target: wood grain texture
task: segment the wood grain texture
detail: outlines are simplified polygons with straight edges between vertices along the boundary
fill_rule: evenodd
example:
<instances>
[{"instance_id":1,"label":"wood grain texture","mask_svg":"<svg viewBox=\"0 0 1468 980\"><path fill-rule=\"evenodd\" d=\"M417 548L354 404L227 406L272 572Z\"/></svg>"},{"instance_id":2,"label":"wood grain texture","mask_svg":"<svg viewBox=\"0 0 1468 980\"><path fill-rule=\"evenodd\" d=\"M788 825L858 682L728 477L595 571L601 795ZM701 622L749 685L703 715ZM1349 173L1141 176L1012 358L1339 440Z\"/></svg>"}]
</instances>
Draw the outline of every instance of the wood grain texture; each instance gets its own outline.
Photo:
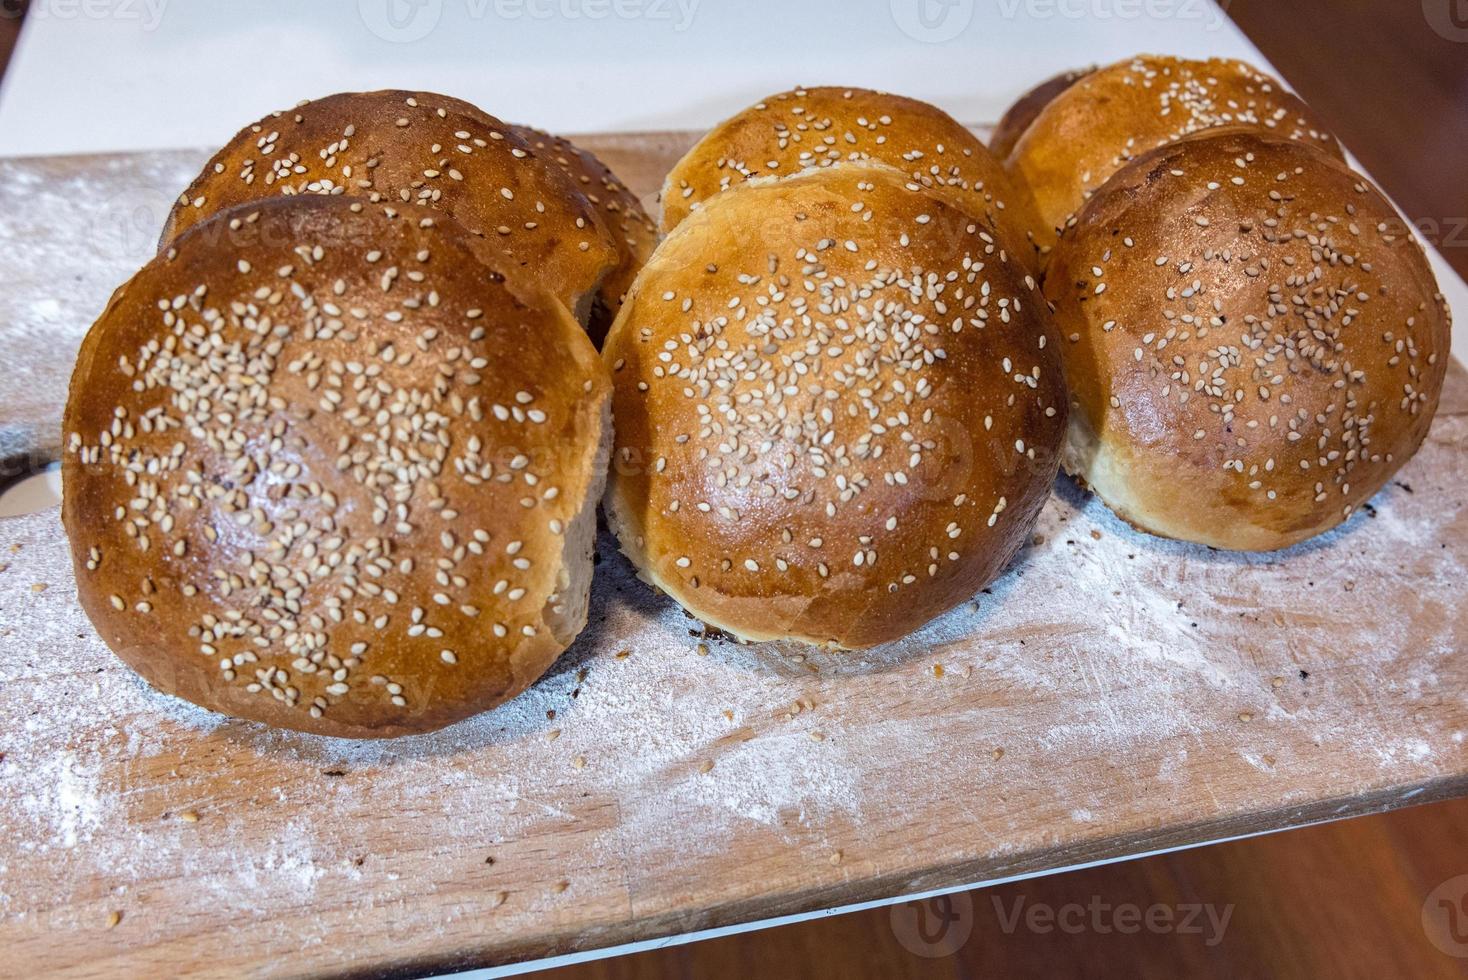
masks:
<instances>
[{"instance_id":1,"label":"wood grain texture","mask_svg":"<svg viewBox=\"0 0 1468 980\"><path fill-rule=\"evenodd\" d=\"M1468 625L1461 589L1468 549L1468 376L1456 364L1429 441L1396 481L1341 530L1287 552L1262 556L1227 555L1137 535L1064 480L1042 516L1035 542L992 589L903 642L860 654L813 654L780 644L740 646L720 642L638 582L604 535L589 629L543 680L515 702L431 737L358 745L271 731L207 714L149 692L104 648L80 613L55 511L0 523L0 940L17 972L73 976L382 974L504 962L982 880L1441 798L1468 792L1468 666L1461 661ZM10 360L0 380L0 420L28 450L52 442L74 343L138 254L155 201L167 202L204 154L0 162L0 240L25 259L0 273L0 336ZM641 193L653 190L689 134L586 140Z\"/></svg>"}]
</instances>

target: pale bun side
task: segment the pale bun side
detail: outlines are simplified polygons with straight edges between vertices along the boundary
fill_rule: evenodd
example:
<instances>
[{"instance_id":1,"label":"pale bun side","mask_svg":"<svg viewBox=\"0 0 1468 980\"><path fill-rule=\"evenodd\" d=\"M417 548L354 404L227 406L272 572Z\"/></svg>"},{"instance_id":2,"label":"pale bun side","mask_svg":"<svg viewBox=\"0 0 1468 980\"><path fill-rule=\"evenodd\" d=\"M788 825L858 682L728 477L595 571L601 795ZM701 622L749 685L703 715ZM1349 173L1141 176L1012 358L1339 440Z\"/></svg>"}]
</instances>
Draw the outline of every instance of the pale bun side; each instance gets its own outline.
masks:
<instances>
[{"instance_id":1,"label":"pale bun side","mask_svg":"<svg viewBox=\"0 0 1468 980\"><path fill-rule=\"evenodd\" d=\"M1436 409L1449 357L1450 316L1422 250L1386 199L1360 175L1313 146L1244 129L1207 132L1154 150L1117 171L1089 200L1058 243L1044 287L1060 333L1073 406L1063 465L1082 479L1120 516L1141 530L1221 548L1262 551L1286 547L1339 525L1388 481L1422 444Z\"/></svg>"},{"instance_id":2,"label":"pale bun side","mask_svg":"<svg viewBox=\"0 0 1468 980\"><path fill-rule=\"evenodd\" d=\"M802 87L772 95L728 119L706 134L669 172L662 193L662 229L666 233L715 194L755 177L787 176L809 168L855 161L870 161L894 166L925 187L954 189L972 197L966 207L1002 229L1011 255L1032 272L1040 268L1035 234L1043 228L1028 188L1008 175L1002 162L969 130L937 107L914 99L865 89L838 87Z\"/></svg>"},{"instance_id":3,"label":"pale bun side","mask_svg":"<svg viewBox=\"0 0 1468 980\"><path fill-rule=\"evenodd\" d=\"M1054 480L1065 421L1065 395L1050 319L1034 281L1003 249L984 218L963 211L964 193L928 190L893 167L856 161L748 183L709 199L669 235L640 275L607 339L603 355L612 372L618 434L606 507L609 523L642 576L706 622L746 640L788 639L833 648L866 647L900 638L980 590L997 576L1025 541Z\"/></svg>"},{"instance_id":4,"label":"pale bun side","mask_svg":"<svg viewBox=\"0 0 1468 980\"><path fill-rule=\"evenodd\" d=\"M1031 189L1042 224L1054 235L1093 191L1130 160L1172 140L1219 126L1247 126L1313 145L1341 158L1340 145L1314 113L1275 79L1241 61L1226 59L1192 60L1163 56L1142 55L1091 71L1052 97L1023 132L1005 161L1008 170Z\"/></svg>"},{"instance_id":5,"label":"pale bun side","mask_svg":"<svg viewBox=\"0 0 1468 980\"><path fill-rule=\"evenodd\" d=\"M479 240L475 245L494 267L514 266L564 302L585 325L598 284L619 263L615 234L566 170L541 156L509 125L469 103L436 93L383 90L329 95L268 116L245 127L209 161L172 210L162 234L161 249L184 230L222 210L257 200L283 195L356 195L375 203L424 205L450 214Z\"/></svg>"},{"instance_id":6,"label":"pale bun side","mask_svg":"<svg viewBox=\"0 0 1468 980\"><path fill-rule=\"evenodd\" d=\"M346 737L396 736L435 729L512 698L542 674L585 624L595 514L610 445L609 380L592 344L561 303L534 284L483 266L470 234L442 213L410 205L387 207L348 197L272 198L227 211L187 230L116 293L83 342L66 407L63 520L70 538L81 603L108 645L155 687L208 708L281 727Z\"/></svg>"}]
</instances>

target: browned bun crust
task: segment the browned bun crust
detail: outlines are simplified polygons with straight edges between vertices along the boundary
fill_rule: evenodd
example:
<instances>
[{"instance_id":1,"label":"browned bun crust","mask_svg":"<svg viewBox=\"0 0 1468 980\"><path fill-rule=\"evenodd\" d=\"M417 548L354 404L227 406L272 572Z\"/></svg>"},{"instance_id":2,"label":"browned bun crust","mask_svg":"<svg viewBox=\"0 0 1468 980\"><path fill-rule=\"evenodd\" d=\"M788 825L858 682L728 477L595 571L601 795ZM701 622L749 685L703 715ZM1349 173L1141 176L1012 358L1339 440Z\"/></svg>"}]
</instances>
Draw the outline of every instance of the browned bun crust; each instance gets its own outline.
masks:
<instances>
[{"instance_id":1,"label":"browned bun crust","mask_svg":"<svg viewBox=\"0 0 1468 980\"><path fill-rule=\"evenodd\" d=\"M639 277L608 337L603 356L612 369L618 436L607 508L609 521L644 578L709 623L750 640L785 638L838 648L864 647L900 638L990 583L1023 544L1052 485L1065 424L1065 397L1051 322L1033 279L997 245L984 220L961 209L973 199L957 191L930 191L886 164L855 162L754 181L709 199L667 237Z\"/></svg>"},{"instance_id":2,"label":"browned bun crust","mask_svg":"<svg viewBox=\"0 0 1468 980\"><path fill-rule=\"evenodd\" d=\"M108 645L155 687L215 710L288 728L347 737L395 736L435 729L509 699L539 677L585 622L595 514L609 446L609 380L588 338L560 303L532 284L517 285L480 263L470 235L444 214L411 205L394 209L352 198L307 196L256 201L192 227L116 292L82 344L65 413L63 520L70 538L81 603Z\"/></svg>"},{"instance_id":3,"label":"browned bun crust","mask_svg":"<svg viewBox=\"0 0 1468 980\"><path fill-rule=\"evenodd\" d=\"M1044 289L1054 308L1073 405L1064 466L1081 477L1125 520L1149 532L1229 549L1280 549L1338 525L1382 486L1422 444L1437 405L1449 356L1450 318L1425 256L1389 203L1365 179L1315 147L1246 130L1219 130L1156 149L1118 171L1094 194L1056 246Z\"/></svg>"},{"instance_id":4,"label":"browned bun crust","mask_svg":"<svg viewBox=\"0 0 1468 980\"><path fill-rule=\"evenodd\" d=\"M755 176L782 176L843 161L869 160L894 166L924 186L952 188L973 196L968 210L990 219L1013 244L1008 248L1033 273L1039 266L1033 241L1037 231L1044 230L1027 187L1011 178L1002 164L975 135L940 109L916 100L860 88L812 87L774 94L716 126L676 164L666 179L662 195L662 229L666 234L709 197Z\"/></svg>"},{"instance_id":5,"label":"browned bun crust","mask_svg":"<svg viewBox=\"0 0 1468 980\"><path fill-rule=\"evenodd\" d=\"M1226 59L1192 60L1161 56L1142 55L1090 72L1050 100L1027 127L1005 161L1011 173L1026 183L1033 194L1041 220L1048 230L1060 229L1091 193L1129 160L1167 142L1210 128L1222 126L1253 126L1277 135L1310 143L1343 158L1340 146L1312 111L1275 79L1240 61Z\"/></svg>"},{"instance_id":6,"label":"browned bun crust","mask_svg":"<svg viewBox=\"0 0 1468 980\"><path fill-rule=\"evenodd\" d=\"M486 244L486 261L503 268L505 255L586 321L591 299L603 277L618 264L617 236L602 222L600 212L558 165L542 158L507 124L466 102L434 93L384 90L364 93L341 93L302 103L245 127L211 159L176 204L165 226L159 248L166 247L180 232L224 209L276 195L349 194L384 203L414 203L445 211Z\"/></svg>"},{"instance_id":7,"label":"browned bun crust","mask_svg":"<svg viewBox=\"0 0 1468 980\"><path fill-rule=\"evenodd\" d=\"M524 125L516 125L511 129L536 150L538 156L557 164L568 174L591 203L599 209L604 225L614 233L618 263L600 284L587 328L594 342L600 346L636 276L657 246L659 236L656 223L650 218L639 199L598 157L565 139Z\"/></svg>"},{"instance_id":8,"label":"browned bun crust","mask_svg":"<svg viewBox=\"0 0 1468 980\"><path fill-rule=\"evenodd\" d=\"M1020 96L1003 115L991 134L988 145L994 156L1001 161L1007 160L1017 142L1039 113L1059 95L1068 89L1077 81L1095 69L1088 68L1063 72L1041 83Z\"/></svg>"}]
</instances>

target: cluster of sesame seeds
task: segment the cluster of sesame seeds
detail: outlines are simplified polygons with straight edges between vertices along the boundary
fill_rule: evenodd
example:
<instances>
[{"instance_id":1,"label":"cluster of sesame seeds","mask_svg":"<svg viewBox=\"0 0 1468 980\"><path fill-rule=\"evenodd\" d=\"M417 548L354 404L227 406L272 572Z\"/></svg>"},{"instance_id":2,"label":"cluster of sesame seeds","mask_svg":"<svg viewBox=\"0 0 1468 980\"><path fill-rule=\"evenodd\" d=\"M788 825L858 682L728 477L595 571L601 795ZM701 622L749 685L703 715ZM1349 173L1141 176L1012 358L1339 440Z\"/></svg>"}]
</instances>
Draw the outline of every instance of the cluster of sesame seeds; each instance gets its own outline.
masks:
<instances>
[{"instance_id":1,"label":"cluster of sesame seeds","mask_svg":"<svg viewBox=\"0 0 1468 980\"><path fill-rule=\"evenodd\" d=\"M515 126L515 132L548 160L562 169L578 186L591 204L603 210L612 226L621 230L620 244L635 254L656 238L656 225L646 212L637 196L599 159L564 139L523 126Z\"/></svg>"},{"instance_id":2,"label":"cluster of sesame seeds","mask_svg":"<svg viewBox=\"0 0 1468 980\"><path fill-rule=\"evenodd\" d=\"M469 230L538 272L544 265L547 283L556 294L573 293L597 280L613 261L613 233L560 169L540 160L512 128L462 102L424 93L379 92L328 96L254 123L220 152L202 176L183 194L171 220L174 234L222 209L273 195L349 195L380 204L416 204L449 212ZM578 270L574 277L549 273L564 268Z\"/></svg>"},{"instance_id":3,"label":"cluster of sesame seeds","mask_svg":"<svg viewBox=\"0 0 1468 980\"><path fill-rule=\"evenodd\" d=\"M925 187L949 187L974 194L989 215L996 216L1005 210L1002 168L980 141L935 108L880 93L859 89L797 88L762 101L706 137L720 152L709 165L708 156L688 160L673 171L665 198L665 220L697 208L704 199L756 176L787 176L803 170L856 161L875 161L894 166ZM950 130L948 137L933 134L937 128Z\"/></svg>"},{"instance_id":4,"label":"cluster of sesame seeds","mask_svg":"<svg viewBox=\"0 0 1468 980\"><path fill-rule=\"evenodd\" d=\"M1181 59L1151 59L1139 57L1127 64L1115 66L1123 85L1143 89L1155 96L1151 103L1160 131L1127 136L1109 160L1093 159L1078 176L1081 199L1088 199L1117 169L1149 150L1202 131L1227 126L1255 127L1326 148L1334 147L1334 137L1302 117L1286 100L1293 101L1272 79L1240 61L1193 62Z\"/></svg>"},{"instance_id":5,"label":"cluster of sesame seeds","mask_svg":"<svg viewBox=\"0 0 1468 980\"><path fill-rule=\"evenodd\" d=\"M1181 216L1152 225L1112 218L1073 245L1064 245L1071 281L1050 288L1072 289L1099 335L1091 340L1111 353L1110 408L1119 418L1164 419L1199 448L1198 463L1223 470L1257 501L1301 496L1344 519L1399 461L1394 451L1435 398L1443 330L1435 298L1411 294L1411 278L1374 267L1399 242L1389 222L1368 221L1362 216L1387 210L1365 184L1287 144L1223 136L1165 154L1165 168L1146 158L1153 183L1138 210ZM1105 290L1112 271L1126 279L1127 290ZM1338 202L1324 208L1321 186L1339 190ZM1070 343L1083 340L1073 328Z\"/></svg>"},{"instance_id":6,"label":"cluster of sesame seeds","mask_svg":"<svg viewBox=\"0 0 1468 980\"><path fill-rule=\"evenodd\" d=\"M96 397L116 399L103 415L73 405L67 449L81 468L72 480L103 484L118 502L101 527L72 528L89 573L109 576L112 609L137 617L128 628L163 630L158 641L209 659L222 681L319 716L354 691L404 709L433 670L493 661L496 651L538 633L544 609L561 607L554 570L532 555L526 540L555 540L571 517L543 447L556 421L528 369L517 372L481 309L446 300L436 281L470 260L464 246L438 237L431 217L346 203L318 206L366 223L376 244L301 244L292 248L248 243L258 221L260 242L295 241L276 224L302 205L283 205L230 221L231 232L245 241L232 265L181 291L168 286L198 267L212 242L203 235L142 271L127 292L157 291L151 310L131 303L95 327L117 352L84 386ZM488 275L474 298L499 302Z\"/></svg>"},{"instance_id":7,"label":"cluster of sesame seeds","mask_svg":"<svg viewBox=\"0 0 1468 980\"><path fill-rule=\"evenodd\" d=\"M642 267L654 251L659 240L657 225L647 213L637 195L629 188L597 157L566 140L525 126L516 126L513 131L546 160L558 166L594 207L600 210L604 224L616 236L617 266L608 273L598 286L598 303L593 307L587 328L594 341L599 345Z\"/></svg>"},{"instance_id":8,"label":"cluster of sesame seeds","mask_svg":"<svg viewBox=\"0 0 1468 980\"><path fill-rule=\"evenodd\" d=\"M1198 60L1142 56L1091 72L1059 95L1031 126L1011 163L1029 179L1045 221L1060 230L1078 220L1081 208L1123 166L1155 149L1196 134L1220 128L1245 128L1310 145L1338 157L1341 151L1333 136L1321 127L1304 104L1273 79L1245 63L1226 59Z\"/></svg>"},{"instance_id":9,"label":"cluster of sesame seeds","mask_svg":"<svg viewBox=\"0 0 1468 980\"><path fill-rule=\"evenodd\" d=\"M930 234L918 217L947 209L893 169L846 166L732 194L760 213L777 215L785 241L758 258L739 248L739 227L711 224L720 207L690 233L714 261L691 277L684 268L649 269L633 307L608 349L622 406L658 419L652 446L618 445L623 472L644 456L659 518L669 526L699 527L710 533L678 544L676 531L658 535L672 550L651 558L690 590L716 580L724 591L744 595L753 581L785 581L791 590L820 588L822 582L887 594L932 578L984 546L977 530L996 525L1004 511L1006 488L988 498L991 473L965 472L948 495L933 499L932 483L951 464L957 442L989 440L1019 460L1034 461L1038 448L1025 442L1024 416L1050 394L1049 418L1062 408L1055 356L1024 314L1034 284L997 257L972 218L960 248ZM816 194L850 195L849 207L805 210L795 189L802 181ZM974 415L981 403L994 406L987 427ZM991 460L989 450L969 446L975 458Z\"/></svg>"},{"instance_id":10,"label":"cluster of sesame seeds","mask_svg":"<svg viewBox=\"0 0 1468 980\"><path fill-rule=\"evenodd\" d=\"M1137 153L1206 129L1233 125L1263 128L1283 137L1331 146L1333 138L1300 116L1297 109L1285 101L1288 97L1272 78L1239 61L1192 62L1178 59L1151 60L1139 57L1128 64L1121 82L1148 90L1155 96L1154 108L1158 119L1165 121L1167 132L1148 145L1139 147L1132 140L1114 162L1117 166L1133 158Z\"/></svg>"}]
</instances>

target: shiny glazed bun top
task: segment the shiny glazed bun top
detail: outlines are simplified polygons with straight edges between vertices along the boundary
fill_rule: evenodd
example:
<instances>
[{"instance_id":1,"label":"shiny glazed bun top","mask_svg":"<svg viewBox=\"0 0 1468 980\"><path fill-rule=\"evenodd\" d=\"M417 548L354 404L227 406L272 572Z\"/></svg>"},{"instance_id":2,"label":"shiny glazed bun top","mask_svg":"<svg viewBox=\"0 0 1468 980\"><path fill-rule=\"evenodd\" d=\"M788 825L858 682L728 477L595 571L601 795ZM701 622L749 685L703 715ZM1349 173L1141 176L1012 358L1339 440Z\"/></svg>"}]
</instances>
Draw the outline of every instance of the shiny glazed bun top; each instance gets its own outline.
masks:
<instances>
[{"instance_id":1,"label":"shiny glazed bun top","mask_svg":"<svg viewBox=\"0 0 1468 980\"><path fill-rule=\"evenodd\" d=\"M786 176L808 168L848 161L870 161L892 165L923 186L951 188L972 196L967 208L992 220L1012 242L1013 256L1033 270L1037 265L1029 238L1040 225L1029 191L1010 177L1003 165L967 128L933 105L900 96L858 88L811 87L774 94L718 125L696 144L669 173L663 189L663 231L668 232L711 195L758 176Z\"/></svg>"},{"instance_id":2,"label":"shiny glazed bun top","mask_svg":"<svg viewBox=\"0 0 1468 980\"><path fill-rule=\"evenodd\" d=\"M1196 136L1153 151L1123 168L1095 193L1057 245L1044 289L1054 306L1073 403L1065 463L1127 521L1154 533L1231 549L1267 550L1286 546L1340 524L1414 453L1428 432L1449 359L1449 316L1424 255L1389 203L1364 178L1316 148L1243 130Z\"/></svg>"},{"instance_id":3,"label":"shiny glazed bun top","mask_svg":"<svg viewBox=\"0 0 1468 980\"><path fill-rule=\"evenodd\" d=\"M844 163L780 179L755 180L710 199L673 231L640 276L602 352L612 370L617 437L607 517L642 575L704 620L748 640L787 638L834 647L862 647L896 639L973 594L994 578L1025 540L1055 476L1066 414L1063 384L1047 312L1032 279L1002 249L961 193L931 191L894 168L872 163Z\"/></svg>"},{"instance_id":4,"label":"shiny glazed bun top","mask_svg":"<svg viewBox=\"0 0 1468 980\"><path fill-rule=\"evenodd\" d=\"M185 229L226 208L278 195L352 195L377 203L412 203L443 210L481 240L489 262L496 266L516 265L567 305L585 324L592 295L602 278L618 264L616 239L596 208L560 166L538 154L513 128L467 102L434 93L387 90L326 96L268 116L244 128L212 158L172 210L162 236L163 247Z\"/></svg>"},{"instance_id":5,"label":"shiny glazed bun top","mask_svg":"<svg viewBox=\"0 0 1468 980\"><path fill-rule=\"evenodd\" d=\"M289 728L353 737L397 735L439 727L510 698L538 677L585 623L592 534L608 447L609 382L591 343L563 306L536 287L519 287L478 262L470 235L443 214L415 206L387 207L347 198L275 198L227 212L192 228L117 291L81 348L64 419L64 521L72 546L81 603L111 648L156 687L212 709Z\"/></svg>"},{"instance_id":6,"label":"shiny glazed bun top","mask_svg":"<svg viewBox=\"0 0 1468 980\"><path fill-rule=\"evenodd\" d=\"M1341 157L1339 145L1311 110L1273 78L1240 61L1224 59L1197 60L1145 55L1092 71L1052 97L1020 137L1006 161L1011 172L1028 184L1038 206L1039 216L1048 229L1060 229L1091 193L1128 161L1160 145L1213 127L1246 126L1305 142Z\"/></svg>"}]
</instances>

